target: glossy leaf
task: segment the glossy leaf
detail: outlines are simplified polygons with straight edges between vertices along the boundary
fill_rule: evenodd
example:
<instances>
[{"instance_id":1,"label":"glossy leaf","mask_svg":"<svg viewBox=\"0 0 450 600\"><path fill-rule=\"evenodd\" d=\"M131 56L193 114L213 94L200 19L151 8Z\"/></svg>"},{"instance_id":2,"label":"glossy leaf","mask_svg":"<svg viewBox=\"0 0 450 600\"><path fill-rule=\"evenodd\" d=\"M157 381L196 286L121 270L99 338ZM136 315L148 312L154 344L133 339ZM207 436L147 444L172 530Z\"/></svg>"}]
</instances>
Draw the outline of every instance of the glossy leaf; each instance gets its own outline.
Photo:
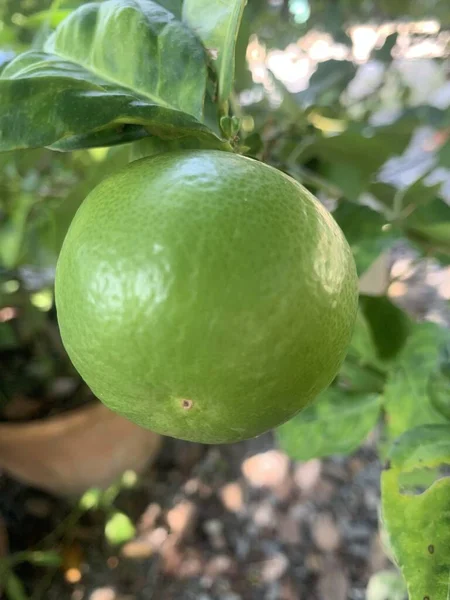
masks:
<instances>
[{"instance_id":1,"label":"glossy leaf","mask_svg":"<svg viewBox=\"0 0 450 600\"><path fill-rule=\"evenodd\" d=\"M233 85L235 62L235 51L237 38L246 0L198 0L184 0L183 7L183 19L202 41L216 65L216 69L218 76L218 98L220 103L226 102L231 94Z\"/></svg>"},{"instance_id":2,"label":"glossy leaf","mask_svg":"<svg viewBox=\"0 0 450 600\"><path fill-rule=\"evenodd\" d=\"M108 0L99 4L87 4L72 13L46 42L43 52L31 51L19 56L5 67L0 77L0 150L45 146L65 150L95 146L108 146L153 135L168 139L190 136L209 140L218 147L223 147L224 143L201 122L206 80L206 68L204 50L195 35L163 8L150 0Z\"/></svg>"},{"instance_id":3,"label":"glossy leaf","mask_svg":"<svg viewBox=\"0 0 450 600\"><path fill-rule=\"evenodd\" d=\"M395 358L404 345L410 332L411 326L410 320L405 312L396 306L386 297L375 297L360 295L360 304L364 315L369 325L374 343L377 349L377 353L380 359L389 361Z\"/></svg>"},{"instance_id":4,"label":"glossy leaf","mask_svg":"<svg viewBox=\"0 0 450 600\"><path fill-rule=\"evenodd\" d=\"M441 344L448 340L449 331L432 323L421 323L414 327L401 353L398 358L395 366L389 374L383 396L383 403L386 414L387 431L390 438L394 439L409 429L426 424L442 423L446 420L433 408L428 392L428 383L430 375L435 369Z\"/></svg>"},{"instance_id":5,"label":"glossy leaf","mask_svg":"<svg viewBox=\"0 0 450 600\"><path fill-rule=\"evenodd\" d=\"M320 395L315 402L292 419L277 429L276 435L281 448L291 457L298 460L308 460L315 457L321 457L333 454L348 454L355 450L367 436L376 423L380 413L380 404L379 397L375 394L349 394L336 387L331 387Z\"/></svg>"},{"instance_id":6,"label":"glossy leaf","mask_svg":"<svg viewBox=\"0 0 450 600\"><path fill-rule=\"evenodd\" d=\"M122 86L153 103L168 108L180 110L199 118L201 118L206 84L206 71L204 50L190 30L173 17L171 13L152 0L107 0L106 2L85 4L67 18L45 44L44 51L85 69L83 79L106 82L114 86Z\"/></svg>"},{"instance_id":7,"label":"glossy leaf","mask_svg":"<svg viewBox=\"0 0 450 600\"><path fill-rule=\"evenodd\" d=\"M426 467L432 469L444 464L450 464L450 425L427 425L408 431L392 447L386 469L382 475L382 518L392 552L406 579L410 600L447 600L450 594L450 478L436 480L425 492L416 495L401 493L401 475Z\"/></svg>"}]
</instances>

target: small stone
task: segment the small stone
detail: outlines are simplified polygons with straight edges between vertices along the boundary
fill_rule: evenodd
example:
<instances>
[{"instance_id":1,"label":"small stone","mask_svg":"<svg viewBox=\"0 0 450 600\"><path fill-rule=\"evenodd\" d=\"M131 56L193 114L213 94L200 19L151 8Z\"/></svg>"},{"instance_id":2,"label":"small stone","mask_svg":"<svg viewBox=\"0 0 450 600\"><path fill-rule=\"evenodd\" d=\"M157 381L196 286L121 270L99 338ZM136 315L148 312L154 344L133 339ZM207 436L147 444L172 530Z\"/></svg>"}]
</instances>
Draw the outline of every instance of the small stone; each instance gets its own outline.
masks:
<instances>
[{"instance_id":1,"label":"small stone","mask_svg":"<svg viewBox=\"0 0 450 600\"><path fill-rule=\"evenodd\" d=\"M187 481L184 486L184 490L187 495L193 495L197 493L199 489L199 480L196 478L192 478Z\"/></svg>"},{"instance_id":2,"label":"small stone","mask_svg":"<svg viewBox=\"0 0 450 600\"><path fill-rule=\"evenodd\" d=\"M186 536L193 527L196 513L195 505L191 501L183 500L172 508L167 514L166 520L172 532L176 534L179 538Z\"/></svg>"},{"instance_id":3,"label":"small stone","mask_svg":"<svg viewBox=\"0 0 450 600\"><path fill-rule=\"evenodd\" d=\"M278 501L283 502L288 501L291 496L294 489L294 484L292 479L288 475L279 485L273 488L273 492Z\"/></svg>"},{"instance_id":4,"label":"small stone","mask_svg":"<svg viewBox=\"0 0 450 600\"><path fill-rule=\"evenodd\" d=\"M126 543L121 550L121 554L125 557L131 559L144 559L150 557L153 553L153 549L151 545L147 540L143 539L136 539Z\"/></svg>"},{"instance_id":5,"label":"small stone","mask_svg":"<svg viewBox=\"0 0 450 600\"><path fill-rule=\"evenodd\" d=\"M321 550L327 552L333 552L339 547L341 538L340 533L331 515L327 514L322 514L317 517L312 527L312 537L317 547Z\"/></svg>"},{"instance_id":6,"label":"small stone","mask_svg":"<svg viewBox=\"0 0 450 600\"><path fill-rule=\"evenodd\" d=\"M193 553L192 555L185 558L180 566L178 576L183 579L188 579L192 578L197 577L202 573L203 567L202 561L199 555Z\"/></svg>"},{"instance_id":7,"label":"small stone","mask_svg":"<svg viewBox=\"0 0 450 600\"><path fill-rule=\"evenodd\" d=\"M208 536L212 547L217 550L220 550L226 547L226 542L225 538L223 534L223 525L221 521L217 519L212 519L204 522L204 529Z\"/></svg>"},{"instance_id":8,"label":"small stone","mask_svg":"<svg viewBox=\"0 0 450 600\"><path fill-rule=\"evenodd\" d=\"M162 558L163 570L165 573L174 575L179 573L180 568L183 561L183 555L179 548L179 537L175 534L171 534L161 547L160 554Z\"/></svg>"},{"instance_id":9,"label":"small stone","mask_svg":"<svg viewBox=\"0 0 450 600\"><path fill-rule=\"evenodd\" d=\"M314 553L309 553L305 559L305 563L309 571L315 572L319 572L322 570L322 566L323 560L321 555Z\"/></svg>"},{"instance_id":10,"label":"small stone","mask_svg":"<svg viewBox=\"0 0 450 600\"><path fill-rule=\"evenodd\" d=\"M228 511L235 513L241 512L244 506L243 493L242 488L240 484L236 482L232 482L222 487L219 493L223 504Z\"/></svg>"},{"instance_id":11,"label":"small stone","mask_svg":"<svg viewBox=\"0 0 450 600\"><path fill-rule=\"evenodd\" d=\"M274 488L278 486L284 481L288 474L289 468L289 459L285 454L277 450L269 450L269 451L255 455L245 460L242 465L242 471L245 477L253 487L265 487Z\"/></svg>"},{"instance_id":12,"label":"small stone","mask_svg":"<svg viewBox=\"0 0 450 600\"><path fill-rule=\"evenodd\" d=\"M151 503L142 515L139 521L138 527L138 531L145 531L153 528L157 520L162 512L161 506L156 503Z\"/></svg>"},{"instance_id":13,"label":"small stone","mask_svg":"<svg viewBox=\"0 0 450 600\"><path fill-rule=\"evenodd\" d=\"M287 545L299 545L301 541L301 537L298 522L288 515L284 515L279 518L277 527L279 536L281 542Z\"/></svg>"},{"instance_id":14,"label":"small stone","mask_svg":"<svg viewBox=\"0 0 450 600\"><path fill-rule=\"evenodd\" d=\"M313 501L319 504L329 504L336 492L335 486L331 482L322 479L318 483L314 489L313 496Z\"/></svg>"},{"instance_id":15,"label":"small stone","mask_svg":"<svg viewBox=\"0 0 450 600\"><path fill-rule=\"evenodd\" d=\"M222 554L214 557L208 562L205 568L205 575L215 578L218 576L228 573L234 569L235 565L234 561L227 555Z\"/></svg>"},{"instance_id":16,"label":"small stone","mask_svg":"<svg viewBox=\"0 0 450 600\"><path fill-rule=\"evenodd\" d=\"M255 510L253 514L253 520L255 524L262 528L276 525L276 518L275 511L272 505L267 500L258 505Z\"/></svg>"},{"instance_id":17,"label":"small stone","mask_svg":"<svg viewBox=\"0 0 450 600\"><path fill-rule=\"evenodd\" d=\"M166 541L168 537L168 533L166 529L162 527L158 527L146 535L146 539L154 551L158 551L163 545Z\"/></svg>"},{"instance_id":18,"label":"small stone","mask_svg":"<svg viewBox=\"0 0 450 600\"><path fill-rule=\"evenodd\" d=\"M297 465L294 472L294 481L302 493L307 494L311 492L319 482L322 470L322 463L320 459L313 459L304 463Z\"/></svg>"},{"instance_id":19,"label":"small stone","mask_svg":"<svg viewBox=\"0 0 450 600\"><path fill-rule=\"evenodd\" d=\"M311 507L304 503L297 503L293 504L289 510L289 516L294 520L298 522L302 522L307 520L311 513Z\"/></svg>"},{"instance_id":20,"label":"small stone","mask_svg":"<svg viewBox=\"0 0 450 600\"><path fill-rule=\"evenodd\" d=\"M300 593L297 586L290 580L282 581L280 593L280 600L301 600Z\"/></svg>"},{"instance_id":21,"label":"small stone","mask_svg":"<svg viewBox=\"0 0 450 600\"><path fill-rule=\"evenodd\" d=\"M286 555L278 553L273 556L267 559L261 563L261 576L262 580L268 583L278 581L284 575L287 570L289 565L289 561Z\"/></svg>"},{"instance_id":22,"label":"small stone","mask_svg":"<svg viewBox=\"0 0 450 600\"><path fill-rule=\"evenodd\" d=\"M349 595L350 588L348 579L345 573L344 573L342 565L332 563L324 564L324 568L318 582L317 587L319 593L319 597L324 599L343 600L347 600Z\"/></svg>"},{"instance_id":23,"label":"small stone","mask_svg":"<svg viewBox=\"0 0 450 600\"><path fill-rule=\"evenodd\" d=\"M91 593L89 600L117 600L117 596L115 590L110 587L105 587L101 588L98 588Z\"/></svg>"}]
</instances>

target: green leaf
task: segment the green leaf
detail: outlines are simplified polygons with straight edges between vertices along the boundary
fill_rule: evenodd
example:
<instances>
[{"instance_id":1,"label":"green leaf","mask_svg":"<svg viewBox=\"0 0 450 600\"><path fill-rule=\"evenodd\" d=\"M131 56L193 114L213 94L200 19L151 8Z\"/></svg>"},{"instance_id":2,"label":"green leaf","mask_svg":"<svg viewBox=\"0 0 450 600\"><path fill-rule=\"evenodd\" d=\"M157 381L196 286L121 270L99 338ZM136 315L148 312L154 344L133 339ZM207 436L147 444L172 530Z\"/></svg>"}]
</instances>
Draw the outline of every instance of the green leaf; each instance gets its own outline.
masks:
<instances>
[{"instance_id":1,"label":"green leaf","mask_svg":"<svg viewBox=\"0 0 450 600\"><path fill-rule=\"evenodd\" d=\"M438 152L439 164L444 167L450 168L450 141L447 141L439 150Z\"/></svg>"},{"instance_id":2,"label":"green leaf","mask_svg":"<svg viewBox=\"0 0 450 600\"><path fill-rule=\"evenodd\" d=\"M34 565L44 567L55 566L57 567L61 565L62 561L61 555L55 551L32 551L27 554L26 560Z\"/></svg>"},{"instance_id":3,"label":"green leaf","mask_svg":"<svg viewBox=\"0 0 450 600\"><path fill-rule=\"evenodd\" d=\"M428 393L433 407L444 417L448 420L450 420L450 343L445 343L441 349L436 369L431 374L428 383Z\"/></svg>"},{"instance_id":4,"label":"green leaf","mask_svg":"<svg viewBox=\"0 0 450 600\"><path fill-rule=\"evenodd\" d=\"M108 0L101 3L85 4L71 14L58 28L45 44L44 51L74 65L78 71L81 66L85 71L83 78L94 82L109 83L114 87L121 86L157 105L183 111L201 119L206 85L206 69L204 51L192 33L168 11L152 0Z\"/></svg>"},{"instance_id":5,"label":"green leaf","mask_svg":"<svg viewBox=\"0 0 450 600\"><path fill-rule=\"evenodd\" d=\"M307 89L294 95L295 99L301 106L306 107L313 105L320 106L329 106L338 100L341 94L355 75L356 71L356 67L353 62L345 60L334 60L332 59L319 63L316 70L312 75Z\"/></svg>"},{"instance_id":6,"label":"green leaf","mask_svg":"<svg viewBox=\"0 0 450 600\"><path fill-rule=\"evenodd\" d=\"M398 33L396 32L387 36L384 43L382 47L372 52L372 58L386 63L390 63L393 59L392 54L392 49L396 46L398 38Z\"/></svg>"},{"instance_id":7,"label":"green leaf","mask_svg":"<svg viewBox=\"0 0 450 600\"><path fill-rule=\"evenodd\" d=\"M5 589L7 596L9 600L29 600L29 599L24 586L20 579L10 570L6 570L4 582Z\"/></svg>"},{"instance_id":8,"label":"green leaf","mask_svg":"<svg viewBox=\"0 0 450 600\"><path fill-rule=\"evenodd\" d=\"M357 266L358 274L363 274L379 255L383 251L391 247L398 237L398 232L392 227L386 223L386 219L379 213L366 206L359 205L344 201L339 203L337 209L333 212L333 216L343 231L347 240L349 243Z\"/></svg>"},{"instance_id":9,"label":"green leaf","mask_svg":"<svg viewBox=\"0 0 450 600\"><path fill-rule=\"evenodd\" d=\"M349 394L336 387L331 387L321 394L315 402L292 419L277 429L276 433L278 441L282 449L291 457L298 460L308 460L315 457L321 457L333 454L348 454L355 450L367 436L376 423L380 413L380 403L379 396L375 394Z\"/></svg>"},{"instance_id":10,"label":"green leaf","mask_svg":"<svg viewBox=\"0 0 450 600\"><path fill-rule=\"evenodd\" d=\"M382 475L382 517L394 557L406 579L410 600L448 600L450 593L450 478L444 478L436 481L423 493L416 495L402 493L400 483L401 475L424 467L434 468L444 464L450 464L450 425L427 425L408 431L392 447L387 468Z\"/></svg>"},{"instance_id":11,"label":"green leaf","mask_svg":"<svg viewBox=\"0 0 450 600\"><path fill-rule=\"evenodd\" d=\"M449 339L449 331L433 323L423 323L415 325L397 361L395 366L389 374L383 397L383 405L386 412L387 432L390 438L394 439L406 431L415 427L426 424L443 423L444 419L432 406L428 393L428 383L430 375L435 369L438 359L440 345Z\"/></svg>"},{"instance_id":12,"label":"green leaf","mask_svg":"<svg viewBox=\"0 0 450 600\"><path fill-rule=\"evenodd\" d=\"M0 228L0 265L10 269L17 266L25 235L27 219L34 202L34 198L32 194L22 193L17 198L14 206L13 213L10 217Z\"/></svg>"},{"instance_id":13,"label":"green leaf","mask_svg":"<svg viewBox=\"0 0 450 600\"><path fill-rule=\"evenodd\" d=\"M403 127L401 123L382 127L368 127L353 123L341 134L330 136L317 136L305 151L303 160L315 157L320 158L331 163L350 165L356 170L360 170L362 180L368 183L374 176L381 166L392 156L402 154L410 140L412 132L411 127Z\"/></svg>"},{"instance_id":14,"label":"green leaf","mask_svg":"<svg viewBox=\"0 0 450 600\"><path fill-rule=\"evenodd\" d=\"M360 295L360 304L364 315L370 328L372 337L380 359L389 361L395 358L404 345L411 330L411 321L404 311L397 307L386 297L377 297Z\"/></svg>"},{"instance_id":15,"label":"green leaf","mask_svg":"<svg viewBox=\"0 0 450 600\"><path fill-rule=\"evenodd\" d=\"M108 541L112 545L119 545L124 543L133 538L136 532L134 525L126 514L117 511L110 517L105 527L105 535Z\"/></svg>"},{"instance_id":16,"label":"green leaf","mask_svg":"<svg viewBox=\"0 0 450 600\"><path fill-rule=\"evenodd\" d=\"M0 77L0 150L45 146L61 150L98 146L107 146L134 140L150 135L173 139L189 136L209 141L218 148L227 146L201 121L206 82L206 60L203 48L193 33L163 8L150 0L107 0L102 3L84 5L70 15L47 41L43 52L31 51L19 56L5 67Z\"/></svg>"},{"instance_id":17,"label":"green leaf","mask_svg":"<svg viewBox=\"0 0 450 600\"><path fill-rule=\"evenodd\" d=\"M235 51L237 38L246 0L184 0L183 7L183 19L199 37L202 41L216 65L216 69L218 76L218 94L219 104L227 101L231 93L233 86L235 62Z\"/></svg>"},{"instance_id":18,"label":"green leaf","mask_svg":"<svg viewBox=\"0 0 450 600\"><path fill-rule=\"evenodd\" d=\"M426 175L416 181L405 189L400 190L393 186L382 182L376 182L369 187L368 192L372 194L388 208L394 218L399 219L403 219L402 213L409 214L418 207L428 204L437 196L442 185L441 183L433 185L425 185Z\"/></svg>"},{"instance_id":19,"label":"green leaf","mask_svg":"<svg viewBox=\"0 0 450 600\"><path fill-rule=\"evenodd\" d=\"M403 224L405 231L409 237L426 251L431 250L441 252L447 255L450 255L450 207L443 199L436 198L424 206L420 206L407 218Z\"/></svg>"}]
</instances>

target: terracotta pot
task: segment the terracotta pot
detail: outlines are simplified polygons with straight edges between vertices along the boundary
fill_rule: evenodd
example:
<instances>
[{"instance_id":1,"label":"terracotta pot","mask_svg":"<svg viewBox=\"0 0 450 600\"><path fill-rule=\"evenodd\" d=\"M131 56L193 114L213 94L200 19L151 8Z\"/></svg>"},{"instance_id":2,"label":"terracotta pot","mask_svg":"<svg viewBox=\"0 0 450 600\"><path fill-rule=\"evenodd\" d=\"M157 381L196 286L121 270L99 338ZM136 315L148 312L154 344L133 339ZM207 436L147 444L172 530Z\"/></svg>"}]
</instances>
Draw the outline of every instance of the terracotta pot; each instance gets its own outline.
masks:
<instances>
[{"instance_id":1,"label":"terracotta pot","mask_svg":"<svg viewBox=\"0 0 450 600\"><path fill-rule=\"evenodd\" d=\"M99 402L70 412L46 419L17 424L9 423L0 424L0 468L19 480L58 495L80 494L92 487L105 488L117 479L126 470L140 471L158 454L162 436L141 428L109 410Z\"/></svg>"}]
</instances>

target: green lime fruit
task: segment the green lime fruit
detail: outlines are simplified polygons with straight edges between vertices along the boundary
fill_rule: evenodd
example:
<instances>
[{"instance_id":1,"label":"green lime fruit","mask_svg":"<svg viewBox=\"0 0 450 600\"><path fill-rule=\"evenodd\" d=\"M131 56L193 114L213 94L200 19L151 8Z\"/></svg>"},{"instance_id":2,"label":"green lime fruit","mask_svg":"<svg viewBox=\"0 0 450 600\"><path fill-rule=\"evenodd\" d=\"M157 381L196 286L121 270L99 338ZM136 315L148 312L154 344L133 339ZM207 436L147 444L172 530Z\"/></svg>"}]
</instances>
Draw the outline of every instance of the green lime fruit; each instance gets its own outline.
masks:
<instances>
[{"instance_id":1,"label":"green lime fruit","mask_svg":"<svg viewBox=\"0 0 450 600\"><path fill-rule=\"evenodd\" d=\"M282 172L252 159L220 151L193 151L169 152L133 162L94 188L77 212L63 244L56 272L56 302L62 339L73 364L98 398L113 410L144 427L177 438L206 443L228 443L256 436L286 421L311 402L335 377L349 344L357 310L357 276L349 246L333 218L307 190Z\"/></svg>"}]
</instances>

